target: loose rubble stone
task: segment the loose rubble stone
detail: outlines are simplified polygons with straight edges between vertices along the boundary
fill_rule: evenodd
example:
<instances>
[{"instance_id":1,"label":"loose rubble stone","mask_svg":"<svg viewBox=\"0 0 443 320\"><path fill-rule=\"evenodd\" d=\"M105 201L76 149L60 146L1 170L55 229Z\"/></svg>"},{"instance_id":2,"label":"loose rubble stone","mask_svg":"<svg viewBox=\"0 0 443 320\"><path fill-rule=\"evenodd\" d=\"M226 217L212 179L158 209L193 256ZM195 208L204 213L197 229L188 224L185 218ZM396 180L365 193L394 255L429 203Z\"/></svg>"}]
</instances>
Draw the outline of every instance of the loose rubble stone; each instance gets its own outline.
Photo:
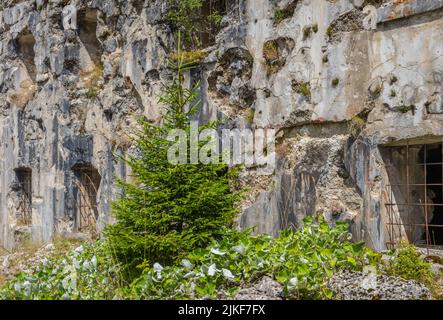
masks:
<instances>
[{"instance_id":1,"label":"loose rubble stone","mask_svg":"<svg viewBox=\"0 0 443 320\"><path fill-rule=\"evenodd\" d=\"M407 281L401 278L374 274L366 274L359 272L353 272L343 271L334 275L329 281L328 285L338 300L417 300L428 299L431 297L429 289L415 281Z\"/></svg>"},{"instance_id":2,"label":"loose rubble stone","mask_svg":"<svg viewBox=\"0 0 443 320\"><path fill-rule=\"evenodd\" d=\"M265 276L260 280L249 287L242 288L237 294L234 298L234 300L282 300L283 286L274 280L269 277Z\"/></svg>"}]
</instances>

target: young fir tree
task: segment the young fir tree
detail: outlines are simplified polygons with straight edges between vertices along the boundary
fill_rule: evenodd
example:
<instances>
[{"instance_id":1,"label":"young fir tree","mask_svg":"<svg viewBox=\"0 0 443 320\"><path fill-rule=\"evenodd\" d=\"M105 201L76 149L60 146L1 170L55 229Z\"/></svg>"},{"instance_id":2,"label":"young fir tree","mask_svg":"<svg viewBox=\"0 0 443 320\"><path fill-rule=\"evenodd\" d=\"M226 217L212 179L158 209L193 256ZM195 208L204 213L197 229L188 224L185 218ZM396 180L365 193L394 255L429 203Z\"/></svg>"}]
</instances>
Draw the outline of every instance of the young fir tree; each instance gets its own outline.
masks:
<instances>
[{"instance_id":1,"label":"young fir tree","mask_svg":"<svg viewBox=\"0 0 443 320\"><path fill-rule=\"evenodd\" d=\"M134 135L134 143L137 151L135 155L127 154L123 160L132 170L133 184L117 179L117 185L121 191L121 197L113 203L113 212L116 218L116 223L107 227L106 234L114 255L123 266L129 277L132 278L140 273L140 265L151 265L156 262L163 264L170 264L186 253L198 247L206 246L210 240L217 236L222 227L231 225L236 211L234 205L239 196L231 192L230 186L235 170L229 171L227 164L170 164L167 157L168 150L175 142L168 141L167 135L170 130L183 129L189 138L191 117L200 107L197 91L198 84L190 89L185 88L183 73L192 66L194 62L185 62L179 51L176 61L169 62L175 74L170 83L164 85L164 93L160 100L166 108L163 125L159 126L140 119L140 128ZM199 127L200 132L209 126ZM187 145L189 155L189 139Z\"/></svg>"}]
</instances>

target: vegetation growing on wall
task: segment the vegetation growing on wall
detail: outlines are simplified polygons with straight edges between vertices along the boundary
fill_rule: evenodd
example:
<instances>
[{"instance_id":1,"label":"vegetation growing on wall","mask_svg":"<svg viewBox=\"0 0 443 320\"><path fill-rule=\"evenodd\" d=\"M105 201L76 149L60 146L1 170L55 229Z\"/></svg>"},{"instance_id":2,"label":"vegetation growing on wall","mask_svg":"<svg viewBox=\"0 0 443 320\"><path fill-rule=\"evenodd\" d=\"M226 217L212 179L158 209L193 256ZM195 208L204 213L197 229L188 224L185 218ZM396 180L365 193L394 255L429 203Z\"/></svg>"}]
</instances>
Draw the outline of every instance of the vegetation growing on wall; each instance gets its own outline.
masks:
<instances>
[{"instance_id":1,"label":"vegetation growing on wall","mask_svg":"<svg viewBox=\"0 0 443 320\"><path fill-rule=\"evenodd\" d=\"M212 8L208 14L202 14L203 12L205 1L203 0L170 0L170 10L169 10L166 18L171 27L173 32L179 32L184 36L183 43L187 49L196 49L202 47L203 45L201 37L202 33L214 34L218 32L223 12L217 8Z\"/></svg>"},{"instance_id":2,"label":"vegetation growing on wall","mask_svg":"<svg viewBox=\"0 0 443 320\"><path fill-rule=\"evenodd\" d=\"M274 24L276 25L282 22L282 21L291 17L294 15L294 12L299 1L300 0L295 0L291 2L285 7L283 8L277 8L274 13Z\"/></svg>"},{"instance_id":3,"label":"vegetation growing on wall","mask_svg":"<svg viewBox=\"0 0 443 320\"><path fill-rule=\"evenodd\" d=\"M310 100L311 96L311 88L309 83L308 82L304 82L292 81L292 87L294 91L303 96L307 99Z\"/></svg>"},{"instance_id":4,"label":"vegetation growing on wall","mask_svg":"<svg viewBox=\"0 0 443 320\"><path fill-rule=\"evenodd\" d=\"M295 45L294 39L287 37L279 37L279 38L266 41L263 46L263 55L264 61L268 76L279 71L286 64L286 60L292 51Z\"/></svg>"}]
</instances>

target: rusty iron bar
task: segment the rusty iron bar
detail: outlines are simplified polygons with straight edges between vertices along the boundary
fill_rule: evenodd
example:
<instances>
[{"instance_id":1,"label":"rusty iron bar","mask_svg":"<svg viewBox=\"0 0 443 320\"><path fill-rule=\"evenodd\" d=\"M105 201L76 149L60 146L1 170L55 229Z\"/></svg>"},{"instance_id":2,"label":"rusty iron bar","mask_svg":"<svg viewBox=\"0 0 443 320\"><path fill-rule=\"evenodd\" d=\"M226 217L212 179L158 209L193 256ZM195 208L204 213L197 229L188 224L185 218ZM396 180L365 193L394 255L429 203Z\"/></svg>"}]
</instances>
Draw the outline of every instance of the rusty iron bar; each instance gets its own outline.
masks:
<instances>
[{"instance_id":1,"label":"rusty iron bar","mask_svg":"<svg viewBox=\"0 0 443 320\"><path fill-rule=\"evenodd\" d=\"M433 183L431 184L426 184L426 186L443 186L443 183ZM408 184L411 186L425 186L424 182L423 184L418 183L416 184ZM398 187L406 186L406 184L390 184L390 186L400 186Z\"/></svg>"},{"instance_id":2,"label":"rusty iron bar","mask_svg":"<svg viewBox=\"0 0 443 320\"><path fill-rule=\"evenodd\" d=\"M442 165L443 163L443 162L437 162L435 163L426 163L428 164L422 163L410 164L410 167L418 166L431 165ZM388 164L384 166L387 167L401 167L401 164L400 166L392 164Z\"/></svg>"},{"instance_id":3,"label":"rusty iron bar","mask_svg":"<svg viewBox=\"0 0 443 320\"><path fill-rule=\"evenodd\" d=\"M403 203L397 204L399 203L387 203L384 205L389 206L443 206L443 203L430 204L422 203L410 203L412 204Z\"/></svg>"},{"instance_id":4,"label":"rusty iron bar","mask_svg":"<svg viewBox=\"0 0 443 320\"><path fill-rule=\"evenodd\" d=\"M424 208L425 214L425 229L427 248L427 253L429 256L429 248L430 242L428 220L428 215L427 198L428 194L427 189L427 184L426 186L428 176L427 167L427 165L424 165L424 178L425 184L424 188L425 194L424 198L425 204ZM428 149L426 143L424 146L424 163L427 163L427 153Z\"/></svg>"},{"instance_id":5,"label":"rusty iron bar","mask_svg":"<svg viewBox=\"0 0 443 320\"><path fill-rule=\"evenodd\" d=\"M441 248L439 249L443 248L443 245L431 245L433 244L429 245L429 248ZM396 245L398 243L394 242L386 242L386 244ZM421 244L416 244L418 243L414 244L418 247L423 247L423 245Z\"/></svg>"},{"instance_id":6,"label":"rusty iron bar","mask_svg":"<svg viewBox=\"0 0 443 320\"><path fill-rule=\"evenodd\" d=\"M426 224L416 224L400 223L388 223L389 225L393 225L410 226L410 227L417 226L426 226L426 225ZM427 225L428 226L430 227L443 228L443 225L437 225L431 224L427 224Z\"/></svg>"}]
</instances>

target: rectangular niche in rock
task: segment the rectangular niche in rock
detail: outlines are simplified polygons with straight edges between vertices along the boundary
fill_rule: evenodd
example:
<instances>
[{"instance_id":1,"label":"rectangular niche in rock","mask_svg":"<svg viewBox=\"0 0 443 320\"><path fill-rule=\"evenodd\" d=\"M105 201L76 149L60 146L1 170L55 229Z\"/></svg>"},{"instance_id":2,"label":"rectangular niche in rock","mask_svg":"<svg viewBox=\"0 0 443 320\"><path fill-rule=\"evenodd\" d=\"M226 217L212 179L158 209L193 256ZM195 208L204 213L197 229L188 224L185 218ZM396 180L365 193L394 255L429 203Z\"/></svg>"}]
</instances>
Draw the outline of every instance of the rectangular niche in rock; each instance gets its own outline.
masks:
<instances>
[{"instance_id":1,"label":"rectangular niche in rock","mask_svg":"<svg viewBox=\"0 0 443 320\"><path fill-rule=\"evenodd\" d=\"M79 37L87 52L92 62L96 65L100 63L102 54L101 45L97 38L97 10L93 9L85 9L78 12L77 21Z\"/></svg>"},{"instance_id":2,"label":"rectangular niche in rock","mask_svg":"<svg viewBox=\"0 0 443 320\"><path fill-rule=\"evenodd\" d=\"M74 186L75 208L75 215L78 231L88 234L95 237L97 234L96 224L98 216L97 199L97 195L101 180L101 177L97 170L90 164L78 164L72 168L74 175Z\"/></svg>"},{"instance_id":3,"label":"rectangular niche in rock","mask_svg":"<svg viewBox=\"0 0 443 320\"><path fill-rule=\"evenodd\" d=\"M15 46L19 57L22 61L26 68L31 79L35 82L36 77L36 73L35 56L34 47L36 42L34 37L32 33L26 28L22 33L20 33L14 41Z\"/></svg>"},{"instance_id":4,"label":"rectangular niche in rock","mask_svg":"<svg viewBox=\"0 0 443 320\"><path fill-rule=\"evenodd\" d=\"M224 16L227 12L228 0L210 0L208 1L204 1L202 9L202 16L206 17L208 21L207 20L206 25L202 26L205 31L200 33L200 40L202 47L207 47L213 45L215 42L215 37L219 31L219 25L213 21L215 16Z\"/></svg>"},{"instance_id":5,"label":"rectangular niche in rock","mask_svg":"<svg viewBox=\"0 0 443 320\"><path fill-rule=\"evenodd\" d=\"M388 231L388 247L393 246L404 240L419 246L425 247L429 249L443 248L443 144L440 137L436 140L426 139L414 141L408 141L405 145L381 148L382 154L388 178L385 188L385 207L388 219L387 227Z\"/></svg>"},{"instance_id":6,"label":"rectangular niche in rock","mask_svg":"<svg viewBox=\"0 0 443 320\"><path fill-rule=\"evenodd\" d=\"M132 5L135 9L138 15L140 15L143 9L144 4L144 0L132 0Z\"/></svg>"},{"instance_id":7,"label":"rectangular niche in rock","mask_svg":"<svg viewBox=\"0 0 443 320\"><path fill-rule=\"evenodd\" d=\"M16 215L17 219L17 225L24 226L28 226L32 224L32 170L29 168L18 168L14 170L15 172L18 189L17 192L18 199L18 203Z\"/></svg>"}]
</instances>

